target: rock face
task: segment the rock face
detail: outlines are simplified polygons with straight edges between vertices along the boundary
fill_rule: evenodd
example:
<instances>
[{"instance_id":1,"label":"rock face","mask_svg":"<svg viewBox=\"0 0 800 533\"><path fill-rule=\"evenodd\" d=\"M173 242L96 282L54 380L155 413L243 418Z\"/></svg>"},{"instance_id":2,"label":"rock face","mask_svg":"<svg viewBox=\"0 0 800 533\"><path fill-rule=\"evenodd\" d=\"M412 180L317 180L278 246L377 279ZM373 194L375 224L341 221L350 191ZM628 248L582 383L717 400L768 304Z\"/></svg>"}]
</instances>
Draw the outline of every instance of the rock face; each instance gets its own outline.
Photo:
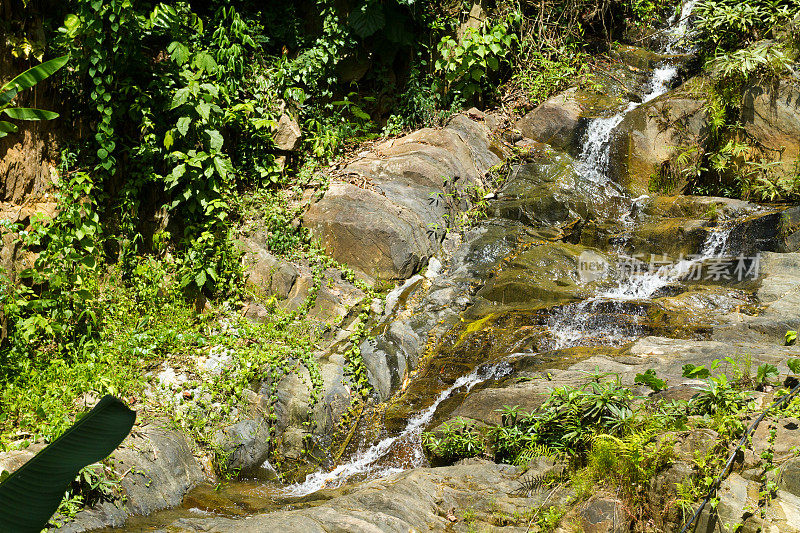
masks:
<instances>
[{"instance_id":1,"label":"rock face","mask_svg":"<svg viewBox=\"0 0 800 533\"><path fill-rule=\"evenodd\" d=\"M268 295L274 295L279 298L283 299L287 298L299 275L297 267L286 261L280 260L270 253L253 239L247 238L240 241L240 247L243 252L242 262L246 275L246 281L254 285Z\"/></svg>"},{"instance_id":2,"label":"rock face","mask_svg":"<svg viewBox=\"0 0 800 533\"><path fill-rule=\"evenodd\" d=\"M286 114L282 114L279 120L274 138L275 145L279 150L290 151L294 151L299 147L302 136L302 132L297 122Z\"/></svg>"},{"instance_id":3,"label":"rock face","mask_svg":"<svg viewBox=\"0 0 800 533\"><path fill-rule=\"evenodd\" d=\"M577 94L578 88L572 88L550 98L516 122L515 128L521 132L524 137L547 144L558 150L573 151L579 145L584 123L582 119L583 110L578 100Z\"/></svg>"},{"instance_id":4,"label":"rock face","mask_svg":"<svg viewBox=\"0 0 800 533\"><path fill-rule=\"evenodd\" d=\"M232 471L238 471L245 475L251 474L262 467L269 454L270 438L270 432L266 420L255 420L251 419L242 421L217 433L214 438L214 443L220 451L224 460L223 466Z\"/></svg>"},{"instance_id":5,"label":"rock face","mask_svg":"<svg viewBox=\"0 0 800 533\"><path fill-rule=\"evenodd\" d=\"M742 118L745 129L766 151L765 155L771 160L781 161L779 174L792 175L797 172L796 164L800 153L800 88L797 83L782 80L773 85L756 85L746 89L742 109Z\"/></svg>"},{"instance_id":6,"label":"rock face","mask_svg":"<svg viewBox=\"0 0 800 533\"><path fill-rule=\"evenodd\" d=\"M408 278L421 268L438 249L448 224L448 216L466 207L464 199L468 192L483 184L484 173L501 161L502 149L490 138L489 129L464 115L458 115L442 130L423 129L399 139L387 141L348 165L342 173L348 180L333 183L321 200L310 207L303 222L323 244L329 255L368 276L383 280Z\"/></svg>"},{"instance_id":7,"label":"rock face","mask_svg":"<svg viewBox=\"0 0 800 533\"><path fill-rule=\"evenodd\" d=\"M381 533L419 531L476 531L494 530L499 515L510 531L524 531L528 524L527 511L562 504L571 497L566 491L556 491L548 496L546 492L530 495L520 492L520 473L516 467L477 460L469 460L450 467L406 471L380 480L342 489L326 491L324 503L316 502L307 508L256 515L239 520L224 518L204 518L182 519L171 524L167 529L177 532L205 531L247 533L251 532L280 531L287 533L323 533L336 531Z\"/></svg>"},{"instance_id":8,"label":"rock face","mask_svg":"<svg viewBox=\"0 0 800 533\"><path fill-rule=\"evenodd\" d=\"M120 527L129 515L144 515L180 504L186 492L206 479L201 468L195 459L186 438L178 432L148 426L127 437L111 457L115 460L115 469L121 478L121 486L126 496L125 504L120 506L107 502L79 513L76 518L56 531L67 533L77 533L103 527Z\"/></svg>"},{"instance_id":9,"label":"rock face","mask_svg":"<svg viewBox=\"0 0 800 533\"><path fill-rule=\"evenodd\" d=\"M52 166L48 161L57 159L58 153L53 149L54 145L52 138L44 137L36 131L37 126L21 125L18 133L10 135L0 140L0 200L20 203L28 196L41 197L53 187L51 171Z\"/></svg>"},{"instance_id":10,"label":"rock face","mask_svg":"<svg viewBox=\"0 0 800 533\"><path fill-rule=\"evenodd\" d=\"M666 163L683 147L700 147L707 130L706 113L706 102L703 96L705 80L701 78L693 78L680 87L627 113L612 137L610 152L610 176L621 184L635 197L649 192L652 177L658 174ZM674 183L661 184L663 188L679 193L686 183L677 179Z\"/></svg>"}]
</instances>

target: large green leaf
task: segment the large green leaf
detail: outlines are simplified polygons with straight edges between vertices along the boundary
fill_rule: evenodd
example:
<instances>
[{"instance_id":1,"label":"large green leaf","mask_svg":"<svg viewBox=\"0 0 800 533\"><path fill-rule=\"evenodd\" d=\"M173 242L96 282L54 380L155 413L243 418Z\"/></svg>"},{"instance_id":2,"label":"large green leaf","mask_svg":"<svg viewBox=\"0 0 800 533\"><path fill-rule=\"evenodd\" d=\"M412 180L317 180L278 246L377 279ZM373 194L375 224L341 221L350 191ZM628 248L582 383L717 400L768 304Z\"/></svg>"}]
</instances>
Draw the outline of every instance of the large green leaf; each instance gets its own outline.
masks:
<instances>
[{"instance_id":1,"label":"large green leaf","mask_svg":"<svg viewBox=\"0 0 800 533\"><path fill-rule=\"evenodd\" d=\"M22 533L39 533L46 525L58 507L68 487L82 468L103 459L113 452L129 433L135 421L136 413L127 408L119 399L109 395L102 398L96 406L61 436L31 459L0 484L0 531L10 531Z\"/></svg>"},{"instance_id":2,"label":"large green leaf","mask_svg":"<svg viewBox=\"0 0 800 533\"><path fill-rule=\"evenodd\" d=\"M69 58L68 56L62 56L42 63L22 73L7 83L0 89L0 94L15 88L18 91L32 87L55 72L66 64Z\"/></svg>"},{"instance_id":3,"label":"large green leaf","mask_svg":"<svg viewBox=\"0 0 800 533\"><path fill-rule=\"evenodd\" d=\"M3 110L4 113L11 118L21 120L35 121L44 120L49 120L59 117L58 113L51 111L33 108L8 108Z\"/></svg>"},{"instance_id":4,"label":"large green leaf","mask_svg":"<svg viewBox=\"0 0 800 533\"><path fill-rule=\"evenodd\" d=\"M9 133L15 133L18 131L18 127L11 123L4 121L0 121L0 137L4 137Z\"/></svg>"},{"instance_id":5,"label":"large green leaf","mask_svg":"<svg viewBox=\"0 0 800 533\"><path fill-rule=\"evenodd\" d=\"M352 10L348 18L348 23L359 37L365 38L384 28L386 20L382 6L374 0L371 0L361 6Z\"/></svg>"},{"instance_id":6,"label":"large green leaf","mask_svg":"<svg viewBox=\"0 0 800 533\"><path fill-rule=\"evenodd\" d=\"M0 95L0 107L10 103L14 98L17 94L18 90L12 89L1 94Z\"/></svg>"}]
</instances>

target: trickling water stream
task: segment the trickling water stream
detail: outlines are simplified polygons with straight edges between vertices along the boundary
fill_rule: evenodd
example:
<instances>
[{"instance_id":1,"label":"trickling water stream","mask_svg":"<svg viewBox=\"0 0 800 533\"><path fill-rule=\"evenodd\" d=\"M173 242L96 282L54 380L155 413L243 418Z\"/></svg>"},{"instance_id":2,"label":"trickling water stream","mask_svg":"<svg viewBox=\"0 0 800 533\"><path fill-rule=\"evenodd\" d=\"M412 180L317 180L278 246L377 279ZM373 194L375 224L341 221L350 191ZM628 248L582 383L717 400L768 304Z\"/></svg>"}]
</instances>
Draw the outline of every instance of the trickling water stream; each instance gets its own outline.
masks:
<instances>
[{"instance_id":1,"label":"trickling water stream","mask_svg":"<svg viewBox=\"0 0 800 533\"><path fill-rule=\"evenodd\" d=\"M319 472L309 475L305 481L291 486L286 489L287 494L294 496L303 496L317 491L323 488L334 488L355 477L368 475L372 478L382 477L404 469L393 465L380 465L379 460L387 455L393 446L406 442L412 445L412 458L406 468L422 465L425 459L421 447L420 441L422 430L432 419L439 405L459 389L468 392L476 385L485 381L498 378L510 373L511 369L508 363L501 362L493 365L481 365L471 373L458 379L448 388L440 393L431 406L409 420L404 430L396 436L388 437L356 455L348 462L340 465L330 472Z\"/></svg>"}]
</instances>

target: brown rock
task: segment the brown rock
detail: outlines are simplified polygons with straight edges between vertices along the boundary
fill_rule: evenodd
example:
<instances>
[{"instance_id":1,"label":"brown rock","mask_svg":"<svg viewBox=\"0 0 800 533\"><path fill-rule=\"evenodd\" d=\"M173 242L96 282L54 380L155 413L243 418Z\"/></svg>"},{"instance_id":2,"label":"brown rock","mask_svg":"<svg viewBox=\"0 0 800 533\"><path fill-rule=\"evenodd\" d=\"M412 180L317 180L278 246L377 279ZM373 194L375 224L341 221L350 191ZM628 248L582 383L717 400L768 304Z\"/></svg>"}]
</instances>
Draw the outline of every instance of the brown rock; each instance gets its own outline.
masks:
<instances>
[{"instance_id":1,"label":"brown rock","mask_svg":"<svg viewBox=\"0 0 800 533\"><path fill-rule=\"evenodd\" d=\"M294 151L299 147L302 136L302 132L297 122L288 115L284 113L280 118L277 126L277 130L274 137L275 144L278 149L288 151Z\"/></svg>"},{"instance_id":2,"label":"brown rock","mask_svg":"<svg viewBox=\"0 0 800 533\"><path fill-rule=\"evenodd\" d=\"M524 137L548 144L557 149L562 150L575 149L580 142L580 130L582 109L578 101L575 87L550 98L516 122L515 128L521 132Z\"/></svg>"}]
</instances>

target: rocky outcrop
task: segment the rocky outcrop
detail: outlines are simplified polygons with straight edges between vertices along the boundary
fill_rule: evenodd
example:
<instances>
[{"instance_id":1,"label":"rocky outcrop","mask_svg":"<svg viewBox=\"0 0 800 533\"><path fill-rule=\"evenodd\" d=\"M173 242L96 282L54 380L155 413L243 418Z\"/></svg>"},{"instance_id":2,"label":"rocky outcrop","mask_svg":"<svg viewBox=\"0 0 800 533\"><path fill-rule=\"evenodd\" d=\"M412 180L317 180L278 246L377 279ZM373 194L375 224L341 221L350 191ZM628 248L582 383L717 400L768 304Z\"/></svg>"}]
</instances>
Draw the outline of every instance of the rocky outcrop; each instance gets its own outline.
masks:
<instances>
[{"instance_id":1,"label":"rocky outcrop","mask_svg":"<svg viewBox=\"0 0 800 533\"><path fill-rule=\"evenodd\" d=\"M426 128L404 137L378 144L373 151L360 156L342 171L342 181L334 182L321 200L311 206L305 215L303 222L323 244L327 254L370 277L383 280L408 278L420 269L438 249L448 226L448 216L464 209L466 193L484 184L483 177L488 170L501 161L502 148L491 139L488 128L463 115L456 115L443 130Z\"/></svg>"},{"instance_id":2,"label":"rocky outcrop","mask_svg":"<svg viewBox=\"0 0 800 533\"><path fill-rule=\"evenodd\" d=\"M586 122L583 118L583 109L579 101L578 88L572 88L550 98L528 113L515 123L515 127L526 138L548 144L554 148L559 150L575 152L580 143L582 132L582 128Z\"/></svg>"},{"instance_id":3,"label":"rocky outcrop","mask_svg":"<svg viewBox=\"0 0 800 533\"><path fill-rule=\"evenodd\" d=\"M20 122L18 132L0 139L0 200L20 204L28 198L42 198L54 188L53 174L55 170L52 161L57 161L59 157L56 139L52 125L38 122Z\"/></svg>"},{"instance_id":4,"label":"rocky outcrop","mask_svg":"<svg viewBox=\"0 0 800 533\"><path fill-rule=\"evenodd\" d=\"M160 428L155 423L144 427L136 427L111 456L125 499L121 502L105 502L83 511L56 531L67 533L77 533L105 527L120 527L130 515L145 515L180 504L186 492L200 483L206 481L206 477L194 456L186 437L179 432ZM1 457L25 452L9 452L0 456L0 465L9 464Z\"/></svg>"},{"instance_id":5,"label":"rocky outcrop","mask_svg":"<svg viewBox=\"0 0 800 533\"><path fill-rule=\"evenodd\" d=\"M347 488L325 491L324 502L317 501L310 505L299 503L299 509L251 516L243 519L213 518L182 519L169 525L169 531L182 532L205 531L247 533L279 530L288 533L322 533L334 531L363 532L385 532L433 531L438 532L494 529L499 518L512 532L515 525L522 532L530 523L529 510L562 505L573 497L564 489L550 492L526 493L520 477L521 473L516 467L477 460L468 460L451 467L412 470L392 475L383 479ZM543 473L531 471L530 476Z\"/></svg>"},{"instance_id":6,"label":"rocky outcrop","mask_svg":"<svg viewBox=\"0 0 800 533\"><path fill-rule=\"evenodd\" d=\"M640 106L626 114L612 137L610 152L610 176L621 184L634 196L648 193L651 187L651 179L659 175L665 164L681 150L702 147L707 128L706 115L705 85L707 81L701 78L693 78L677 89ZM672 192L680 192L687 185L680 176L668 176L653 184Z\"/></svg>"},{"instance_id":7,"label":"rocky outcrop","mask_svg":"<svg viewBox=\"0 0 800 533\"><path fill-rule=\"evenodd\" d=\"M781 162L780 168L772 170L779 175L795 175L798 170L798 157L800 157L800 82L786 80L782 80L770 85L761 84L751 86L745 91L741 115L742 121L747 134L753 138L767 160Z\"/></svg>"}]
</instances>

